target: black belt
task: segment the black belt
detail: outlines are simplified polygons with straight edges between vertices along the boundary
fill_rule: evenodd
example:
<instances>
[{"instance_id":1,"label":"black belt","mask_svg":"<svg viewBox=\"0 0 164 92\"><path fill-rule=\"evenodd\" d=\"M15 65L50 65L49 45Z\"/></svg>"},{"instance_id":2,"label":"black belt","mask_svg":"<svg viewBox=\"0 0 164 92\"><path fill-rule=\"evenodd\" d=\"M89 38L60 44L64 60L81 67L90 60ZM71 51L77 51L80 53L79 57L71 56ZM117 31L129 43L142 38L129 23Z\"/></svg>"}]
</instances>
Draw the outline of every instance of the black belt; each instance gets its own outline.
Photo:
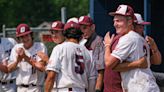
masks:
<instances>
[{"instance_id":1,"label":"black belt","mask_svg":"<svg viewBox=\"0 0 164 92\"><path fill-rule=\"evenodd\" d=\"M0 84L4 85L11 84L15 81L13 80L9 80L11 81L5 81L7 82L0 81Z\"/></svg>"},{"instance_id":2,"label":"black belt","mask_svg":"<svg viewBox=\"0 0 164 92\"><path fill-rule=\"evenodd\" d=\"M28 87L33 86L38 86L34 84L24 85L26 84L21 84L20 86L28 88Z\"/></svg>"},{"instance_id":3,"label":"black belt","mask_svg":"<svg viewBox=\"0 0 164 92\"><path fill-rule=\"evenodd\" d=\"M68 91L72 91L72 88L68 88ZM85 92L87 92L87 89L85 89Z\"/></svg>"}]
</instances>

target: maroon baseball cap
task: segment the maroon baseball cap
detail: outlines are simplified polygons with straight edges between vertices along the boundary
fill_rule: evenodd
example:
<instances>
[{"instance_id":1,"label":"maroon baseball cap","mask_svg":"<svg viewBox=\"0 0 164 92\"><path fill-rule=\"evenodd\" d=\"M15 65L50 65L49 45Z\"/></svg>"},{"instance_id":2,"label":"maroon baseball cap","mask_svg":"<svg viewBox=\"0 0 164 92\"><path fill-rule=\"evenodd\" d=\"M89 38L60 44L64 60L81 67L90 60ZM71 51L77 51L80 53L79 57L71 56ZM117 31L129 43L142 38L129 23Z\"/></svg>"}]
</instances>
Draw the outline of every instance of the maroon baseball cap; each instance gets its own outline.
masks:
<instances>
[{"instance_id":1,"label":"maroon baseball cap","mask_svg":"<svg viewBox=\"0 0 164 92\"><path fill-rule=\"evenodd\" d=\"M60 30L58 31L63 30L64 30L64 24L60 21L56 21L52 23L51 26L51 31L56 30Z\"/></svg>"},{"instance_id":2,"label":"maroon baseball cap","mask_svg":"<svg viewBox=\"0 0 164 92\"><path fill-rule=\"evenodd\" d=\"M19 37L32 33L32 30L31 32L30 27L26 24L19 24L16 29L16 37Z\"/></svg>"},{"instance_id":3,"label":"maroon baseball cap","mask_svg":"<svg viewBox=\"0 0 164 92\"><path fill-rule=\"evenodd\" d=\"M141 15L142 14L136 13L134 13L135 17L135 18L134 22L140 25L150 25L151 23L152 22L148 22L144 21Z\"/></svg>"},{"instance_id":4,"label":"maroon baseball cap","mask_svg":"<svg viewBox=\"0 0 164 92\"><path fill-rule=\"evenodd\" d=\"M82 25L92 25L93 24L93 20L88 16L81 16L79 19L79 24Z\"/></svg>"},{"instance_id":5,"label":"maroon baseball cap","mask_svg":"<svg viewBox=\"0 0 164 92\"><path fill-rule=\"evenodd\" d=\"M127 5L122 5L124 4L120 5L119 6L115 12L110 12L109 15L113 16L117 15L128 16L132 17L134 20L134 11L131 6Z\"/></svg>"},{"instance_id":6,"label":"maroon baseball cap","mask_svg":"<svg viewBox=\"0 0 164 92\"><path fill-rule=\"evenodd\" d=\"M79 24L72 21L71 21L67 23L66 23L64 27L64 30L67 30L71 28L77 29L81 29L80 28Z\"/></svg>"}]
</instances>

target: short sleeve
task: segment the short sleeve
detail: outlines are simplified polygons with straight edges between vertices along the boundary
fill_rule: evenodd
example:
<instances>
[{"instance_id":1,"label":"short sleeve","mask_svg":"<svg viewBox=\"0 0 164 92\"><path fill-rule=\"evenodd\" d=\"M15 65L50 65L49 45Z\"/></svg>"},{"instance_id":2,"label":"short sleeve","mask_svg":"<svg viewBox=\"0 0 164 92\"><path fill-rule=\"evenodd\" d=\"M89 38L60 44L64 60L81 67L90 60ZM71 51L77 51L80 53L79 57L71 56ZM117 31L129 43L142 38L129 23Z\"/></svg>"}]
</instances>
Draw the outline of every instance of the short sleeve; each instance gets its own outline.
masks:
<instances>
[{"instance_id":1,"label":"short sleeve","mask_svg":"<svg viewBox=\"0 0 164 92\"><path fill-rule=\"evenodd\" d=\"M60 48L58 46L54 47L54 48L52 52L49 60L46 68L46 71L51 70L57 72L59 72L61 69L61 64L60 55L61 57L59 50L60 52Z\"/></svg>"},{"instance_id":2,"label":"short sleeve","mask_svg":"<svg viewBox=\"0 0 164 92\"><path fill-rule=\"evenodd\" d=\"M116 47L113 51L111 55L119 59L121 63L123 61L134 51L135 43L133 39L129 39L128 37L124 37L120 38L120 39Z\"/></svg>"}]
</instances>

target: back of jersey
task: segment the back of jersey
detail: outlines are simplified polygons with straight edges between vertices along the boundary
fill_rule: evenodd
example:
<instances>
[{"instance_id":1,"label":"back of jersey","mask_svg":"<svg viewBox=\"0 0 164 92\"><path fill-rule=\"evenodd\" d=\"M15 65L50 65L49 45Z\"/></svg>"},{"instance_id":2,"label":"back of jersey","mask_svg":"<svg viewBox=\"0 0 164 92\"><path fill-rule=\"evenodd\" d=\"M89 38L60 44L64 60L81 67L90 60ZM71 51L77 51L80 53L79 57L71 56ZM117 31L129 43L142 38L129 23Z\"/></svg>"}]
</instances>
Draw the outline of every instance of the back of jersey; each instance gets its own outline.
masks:
<instances>
[{"instance_id":1,"label":"back of jersey","mask_svg":"<svg viewBox=\"0 0 164 92\"><path fill-rule=\"evenodd\" d=\"M54 84L54 87L61 88L67 88L74 87L83 88L87 88L88 86L88 80L90 77L90 76L94 77L93 76L95 76L94 72L93 75L90 74L90 70L89 70L92 63L91 62L90 56L88 52L85 47L75 43L69 42L65 42L55 47L53 50L50 58L49 61L50 62L47 67L47 70L52 70L58 73L58 75L56 79L57 83L58 84Z\"/></svg>"}]
</instances>

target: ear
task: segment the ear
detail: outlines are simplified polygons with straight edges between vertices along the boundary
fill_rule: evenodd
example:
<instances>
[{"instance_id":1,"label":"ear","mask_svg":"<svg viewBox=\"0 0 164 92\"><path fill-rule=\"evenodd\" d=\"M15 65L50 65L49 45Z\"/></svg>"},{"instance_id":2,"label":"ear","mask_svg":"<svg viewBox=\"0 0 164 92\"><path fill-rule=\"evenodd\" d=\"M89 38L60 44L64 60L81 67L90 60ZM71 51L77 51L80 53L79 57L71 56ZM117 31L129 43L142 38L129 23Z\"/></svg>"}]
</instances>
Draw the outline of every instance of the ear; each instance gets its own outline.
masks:
<instances>
[{"instance_id":1,"label":"ear","mask_svg":"<svg viewBox=\"0 0 164 92\"><path fill-rule=\"evenodd\" d=\"M95 24L92 24L90 28L92 31L95 31Z\"/></svg>"},{"instance_id":2,"label":"ear","mask_svg":"<svg viewBox=\"0 0 164 92\"><path fill-rule=\"evenodd\" d=\"M132 25L133 24L133 20L128 20L128 25Z\"/></svg>"}]
</instances>

